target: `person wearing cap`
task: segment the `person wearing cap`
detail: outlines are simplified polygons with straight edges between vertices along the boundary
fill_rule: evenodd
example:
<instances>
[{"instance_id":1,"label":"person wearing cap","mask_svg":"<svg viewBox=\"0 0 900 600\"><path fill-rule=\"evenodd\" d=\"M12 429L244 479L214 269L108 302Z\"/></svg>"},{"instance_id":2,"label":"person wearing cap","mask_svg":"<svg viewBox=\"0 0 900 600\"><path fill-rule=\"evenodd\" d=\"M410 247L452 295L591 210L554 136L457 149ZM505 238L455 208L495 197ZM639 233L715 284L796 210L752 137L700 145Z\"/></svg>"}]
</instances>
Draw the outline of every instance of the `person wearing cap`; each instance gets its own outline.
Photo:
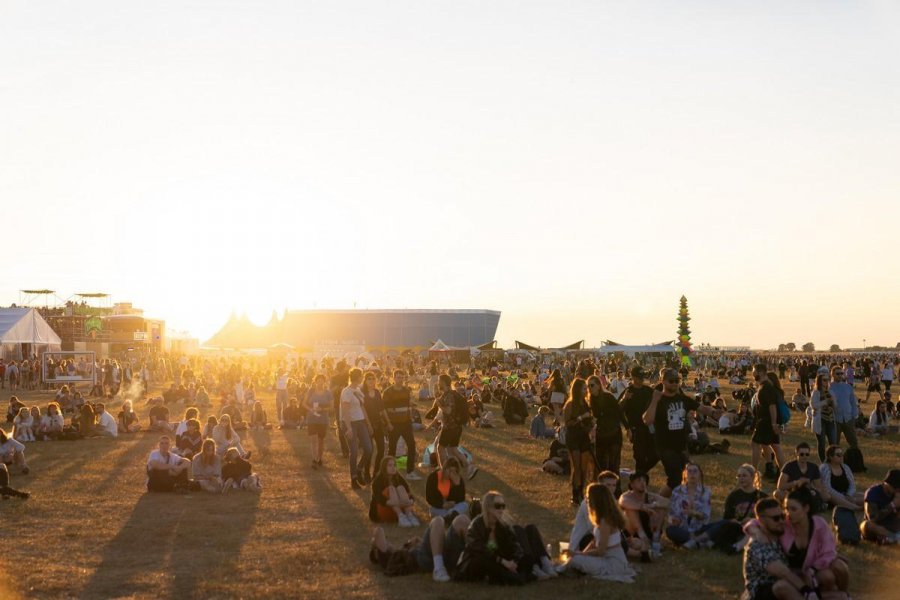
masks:
<instances>
[{"instance_id":1,"label":"person wearing cap","mask_svg":"<svg viewBox=\"0 0 900 600\"><path fill-rule=\"evenodd\" d=\"M688 462L688 440L690 429L688 422L688 411L696 411L705 417L713 415L714 411L711 407L702 405L696 399L688 397L680 389L681 377L676 369L664 369L662 390L654 389L649 407L643 414L643 421L646 425L655 427L654 436L659 459L663 465L668 480L660 493L666 497L670 497L673 490L681 484L682 474Z\"/></svg>"},{"instance_id":2,"label":"person wearing cap","mask_svg":"<svg viewBox=\"0 0 900 600\"><path fill-rule=\"evenodd\" d=\"M640 366L636 366L631 369L632 382L619 398L619 403L632 447L636 471L649 472L659 461L651 430L643 421L643 415L651 403L653 390L644 384L645 374Z\"/></svg>"},{"instance_id":3,"label":"person wearing cap","mask_svg":"<svg viewBox=\"0 0 900 600\"><path fill-rule=\"evenodd\" d=\"M881 544L895 544L900 543L900 469L891 469L887 474L883 482L872 486L865 492L864 503L865 518L859 526L864 539L877 542Z\"/></svg>"},{"instance_id":4,"label":"person wearing cap","mask_svg":"<svg viewBox=\"0 0 900 600\"><path fill-rule=\"evenodd\" d=\"M668 514L669 500L663 496L648 491L649 481L649 475L640 471L635 471L629 475L628 490L621 495L618 501L626 517L627 524L625 532L630 538L640 540L640 549L644 552L652 551L654 556L659 556L661 549L660 542L663 528Z\"/></svg>"}]
</instances>

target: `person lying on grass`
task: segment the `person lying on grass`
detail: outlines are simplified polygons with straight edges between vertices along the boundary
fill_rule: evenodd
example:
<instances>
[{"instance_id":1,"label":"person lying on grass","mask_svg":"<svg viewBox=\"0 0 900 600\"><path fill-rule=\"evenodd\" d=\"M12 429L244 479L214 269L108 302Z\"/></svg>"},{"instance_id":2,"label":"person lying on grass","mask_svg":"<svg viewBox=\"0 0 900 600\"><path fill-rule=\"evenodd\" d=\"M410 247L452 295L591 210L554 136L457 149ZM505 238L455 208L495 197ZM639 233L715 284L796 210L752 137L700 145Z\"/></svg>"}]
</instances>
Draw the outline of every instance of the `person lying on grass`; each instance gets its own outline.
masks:
<instances>
[{"instance_id":1,"label":"person lying on grass","mask_svg":"<svg viewBox=\"0 0 900 600\"><path fill-rule=\"evenodd\" d=\"M223 488L222 473L222 461L216 451L215 441L211 439L207 439L202 442L202 451L193 456L192 463L192 476L195 483L201 490L212 493L216 493L221 492Z\"/></svg>"},{"instance_id":2,"label":"person lying on grass","mask_svg":"<svg viewBox=\"0 0 900 600\"><path fill-rule=\"evenodd\" d=\"M262 486L259 476L253 472L251 463L246 458L242 458L236 448L229 448L225 453L222 468L222 478L224 481L222 489L223 494L235 489L241 489L258 493L262 490Z\"/></svg>"},{"instance_id":3,"label":"person lying on grass","mask_svg":"<svg viewBox=\"0 0 900 600\"><path fill-rule=\"evenodd\" d=\"M431 571L433 580L439 583L448 582L455 573L459 558L465 546L466 533L470 523L469 515L461 514L449 521L440 517L433 518L423 536L411 538L400 549L387 542L383 528L375 526L369 557L371 562L380 566L388 576L403 575L411 573Z\"/></svg>"}]
</instances>

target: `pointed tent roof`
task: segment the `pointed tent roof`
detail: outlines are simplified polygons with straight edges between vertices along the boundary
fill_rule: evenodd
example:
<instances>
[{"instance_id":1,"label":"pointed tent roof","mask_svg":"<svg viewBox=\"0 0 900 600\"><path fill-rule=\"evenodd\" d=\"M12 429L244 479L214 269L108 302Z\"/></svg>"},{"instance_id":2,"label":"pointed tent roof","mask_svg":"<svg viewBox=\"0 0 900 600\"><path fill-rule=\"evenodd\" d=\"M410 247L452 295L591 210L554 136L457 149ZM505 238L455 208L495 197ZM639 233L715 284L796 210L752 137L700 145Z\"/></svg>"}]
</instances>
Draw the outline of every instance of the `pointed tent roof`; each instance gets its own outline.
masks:
<instances>
[{"instance_id":1,"label":"pointed tent roof","mask_svg":"<svg viewBox=\"0 0 900 600\"><path fill-rule=\"evenodd\" d=\"M565 346L553 348L547 348L547 350L557 350L562 351L583 349L584 344L584 340L582 340ZM540 352L542 348L523 343L517 340L516 342L516 348L531 351L535 351Z\"/></svg>"},{"instance_id":2,"label":"pointed tent roof","mask_svg":"<svg viewBox=\"0 0 900 600\"><path fill-rule=\"evenodd\" d=\"M41 316L35 308L0 308L0 344L16 344L21 343L54 345L58 347L61 343L61 339Z\"/></svg>"},{"instance_id":3,"label":"pointed tent roof","mask_svg":"<svg viewBox=\"0 0 900 600\"><path fill-rule=\"evenodd\" d=\"M438 339L435 343L429 350L431 352L444 352L452 350L447 344L442 341L443 340Z\"/></svg>"}]
</instances>

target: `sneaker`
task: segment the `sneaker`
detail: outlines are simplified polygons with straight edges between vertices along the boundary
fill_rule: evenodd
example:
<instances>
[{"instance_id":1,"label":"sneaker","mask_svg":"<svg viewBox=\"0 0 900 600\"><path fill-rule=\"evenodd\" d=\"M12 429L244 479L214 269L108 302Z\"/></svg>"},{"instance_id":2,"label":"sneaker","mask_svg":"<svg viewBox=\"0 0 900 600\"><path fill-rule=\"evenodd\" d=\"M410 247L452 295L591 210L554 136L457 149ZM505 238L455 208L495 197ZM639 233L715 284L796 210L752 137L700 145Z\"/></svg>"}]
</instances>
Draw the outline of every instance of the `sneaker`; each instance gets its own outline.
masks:
<instances>
[{"instance_id":1,"label":"sneaker","mask_svg":"<svg viewBox=\"0 0 900 600\"><path fill-rule=\"evenodd\" d=\"M413 471L406 474L406 478L407 480L416 481L420 481L422 478L417 472Z\"/></svg>"},{"instance_id":2,"label":"sneaker","mask_svg":"<svg viewBox=\"0 0 900 600\"><path fill-rule=\"evenodd\" d=\"M548 577L552 578L559 577L554 566L551 561L547 558L543 556L541 567L543 571Z\"/></svg>"},{"instance_id":3,"label":"sneaker","mask_svg":"<svg viewBox=\"0 0 900 600\"><path fill-rule=\"evenodd\" d=\"M434 581L438 583L448 583L451 579L447 571L444 567L434 569L432 576Z\"/></svg>"},{"instance_id":4,"label":"sneaker","mask_svg":"<svg viewBox=\"0 0 900 600\"><path fill-rule=\"evenodd\" d=\"M410 523L412 527L417 527L421 526L421 522L418 519L414 514L409 514L411 515L407 515L407 518Z\"/></svg>"},{"instance_id":5,"label":"sneaker","mask_svg":"<svg viewBox=\"0 0 900 600\"><path fill-rule=\"evenodd\" d=\"M401 514L398 518L398 525L402 528L406 528L413 527L413 525L405 514Z\"/></svg>"},{"instance_id":6,"label":"sneaker","mask_svg":"<svg viewBox=\"0 0 900 600\"><path fill-rule=\"evenodd\" d=\"M651 547L652 552L658 557L662 555L662 550L661 543L659 542L652 542Z\"/></svg>"},{"instance_id":7,"label":"sneaker","mask_svg":"<svg viewBox=\"0 0 900 600\"><path fill-rule=\"evenodd\" d=\"M467 470L466 476L468 480L472 480L477 474L479 470L478 468L473 465L470 464Z\"/></svg>"},{"instance_id":8,"label":"sneaker","mask_svg":"<svg viewBox=\"0 0 900 600\"><path fill-rule=\"evenodd\" d=\"M549 575L542 570L538 565L534 565L532 569L532 574L536 579L541 581L549 579Z\"/></svg>"},{"instance_id":9,"label":"sneaker","mask_svg":"<svg viewBox=\"0 0 900 600\"><path fill-rule=\"evenodd\" d=\"M693 538L691 538L691 539L684 543L682 547L686 549L692 550L697 548L698 546L697 541Z\"/></svg>"}]
</instances>

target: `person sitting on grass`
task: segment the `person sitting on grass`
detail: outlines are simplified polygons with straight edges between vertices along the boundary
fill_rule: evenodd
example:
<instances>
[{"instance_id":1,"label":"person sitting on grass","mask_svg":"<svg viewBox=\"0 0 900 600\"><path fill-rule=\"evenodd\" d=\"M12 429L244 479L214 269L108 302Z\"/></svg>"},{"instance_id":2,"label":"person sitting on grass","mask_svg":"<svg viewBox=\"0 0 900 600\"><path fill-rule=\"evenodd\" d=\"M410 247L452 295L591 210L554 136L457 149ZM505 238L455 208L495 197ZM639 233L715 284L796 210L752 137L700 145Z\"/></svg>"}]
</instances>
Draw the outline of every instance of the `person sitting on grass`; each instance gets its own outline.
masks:
<instances>
[{"instance_id":1,"label":"person sitting on grass","mask_svg":"<svg viewBox=\"0 0 900 600\"><path fill-rule=\"evenodd\" d=\"M711 490L704 484L702 470L698 464L688 462L682 473L682 483L673 490L669 505L669 525L666 529L666 535L672 542L678 546L684 545L688 548L696 548L698 543L696 538L710 529L711 499Z\"/></svg>"},{"instance_id":2,"label":"person sitting on grass","mask_svg":"<svg viewBox=\"0 0 900 600\"><path fill-rule=\"evenodd\" d=\"M55 402L50 402L47 407L45 415L41 417L38 432L39 438L46 440L56 440L62 432L65 426L65 420L59 405Z\"/></svg>"},{"instance_id":3,"label":"person sitting on grass","mask_svg":"<svg viewBox=\"0 0 900 600\"><path fill-rule=\"evenodd\" d=\"M93 403L85 403L81 408L77 417L72 417L72 424L77 426L78 431L82 437L89 437L94 435L94 427L96 423L96 415Z\"/></svg>"},{"instance_id":4,"label":"person sitting on grass","mask_svg":"<svg viewBox=\"0 0 900 600\"><path fill-rule=\"evenodd\" d=\"M757 502L768 495L760 489L761 485L759 472L749 462L738 467L736 478L738 486L730 492L726 498L724 508L723 519L727 522L721 527L719 538L716 542L717 547L729 554L736 554L742 551L749 541L749 537L744 534L743 527L747 522L754 518L754 509Z\"/></svg>"},{"instance_id":5,"label":"person sitting on grass","mask_svg":"<svg viewBox=\"0 0 900 600\"><path fill-rule=\"evenodd\" d=\"M453 518L448 528L444 518L436 517L431 520L423 536L410 539L400 549L387 542L383 527L375 527L369 557L371 562L379 565L389 575L395 575L416 572L432 572L432 579L439 583L447 583L456 572L456 566L465 546L465 536L470 523L469 517L463 513Z\"/></svg>"},{"instance_id":6,"label":"person sitting on grass","mask_svg":"<svg viewBox=\"0 0 900 600\"><path fill-rule=\"evenodd\" d=\"M282 412L282 416L283 424L279 427L282 429L296 429L301 426L302 418L301 410L296 397L292 396L289 400L287 405Z\"/></svg>"},{"instance_id":7,"label":"person sitting on grass","mask_svg":"<svg viewBox=\"0 0 900 600\"><path fill-rule=\"evenodd\" d=\"M106 409L105 404L98 402L95 406L97 422L93 429L93 435L101 437L113 438L117 438L118 434L118 425L116 420Z\"/></svg>"},{"instance_id":8,"label":"person sitting on grass","mask_svg":"<svg viewBox=\"0 0 900 600\"><path fill-rule=\"evenodd\" d=\"M13 422L13 438L21 442L31 442L36 440L33 427L35 424L28 407L23 406L19 411Z\"/></svg>"},{"instance_id":9,"label":"person sitting on grass","mask_svg":"<svg viewBox=\"0 0 900 600\"><path fill-rule=\"evenodd\" d=\"M7 466L14 466L23 474L27 475L30 471L25 458L25 445L9 436L6 431L0 428L0 461Z\"/></svg>"},{"instance_id":10,"label":"person sitting on grass","mask_svg":"<svg viewBox=\"0 0 900 600\"><path fill-rule=\"evenodd\" d=\"M30 497L30 493L12 488L9 486L10 480L10 475L6 465L0 461L0 498L5 499L12 497L26 499Z\"/></svg>"},{"instance_id":11,"label":"person sitting on grass","mask_svg":"<svg viewBox=\"0 0 900 600\"><path fill-rule=\"evenodd\" d=\"M854 477L852 471L843 461L844 451L840 446L832 445L826 449L827 461L820 466L820 479L823 487L829 499L829 505L834 507L832 515L832 521L836 529L841 543L854 544L860 542L860 533L855 513L864 509L864 494L856 491Z\"/></svg>"},{"instance_id":12,"label":"person sitting on grass","mask_svg":"<svg viewBox=\"0 0 900 600\"><path fill-rule=\"evenodd\" d=\"M626 520L617 503L612 491L606 486L599 484L589 484L586 494L590 519L593 526L593 538L583 550L570 548L570 558L559 570L572 570L586 574L598 579L629 583L633 583L636 573L629 563L623 548L621 532L626 526Z\"/></svg>"},{"instance_id":13,"label":"person sitting on grass","mask_svg":"<svg viewBox=\"0 0 900 600\"><path fill-rule=\"evenodd\" d=\"M228 416L230 420L232 428L241 431L247 429L247 423L243 420L241 411L237 400L234 395L229 394L228 402L222 409L220 413L220 420L226 416Z\"/></svg>"},{"instance_id":14,"label":"person sitting on grass","mask_svg":"<svg viewBox=\"0 0 900 600\"><path fill-rule=\"evenodd\" d=\"M7 424L13 424L21 409L25 407L25 404L20 401L16 395L9 397L6 419Z\"/></svg>"},{"instance_id":15,"label":"person sitting on grass","mask_svg":"<svg viewBox=\"0 0 900 600\"><path fill-rule=\"evenodd\" d=\"M372 521L385 523L392 522L398 523L400 527L418 527L420 523L413 510L415 502L408 484L401 474L397 471L395 457L387 456L382 459L379 471L373 479L369 512L369 516Z\"/></svg>"},{"instance_id":16,"label":"person sitting on grass","mask_svg":"<svg viewBox=\"0 0 900 600\"><path fill-rule=\"evenodd\" d=\"M863 538L881 544L888 545L900 543L900 469L891 469L887 474L883 482L874 485L867 489L864 499L865 520L861 523L860 528Z\"/></svg>"},{"instance_id":17,"label":"person sitting on grass","mask_svg":"<svg viewBox=\"0 0 900 600\"><path fill-rule=\"evenodd\" d=\"M468 510L468 504L466 500L466 494L465 481L461 474L461 467L457 459L450 457L445 462L442 468L434 471L428 476L425 486L425 494L431 517L442 517L452 513L459 514L466 514Z\"/></svg>"},{"instance_id":18,"label":"person sitting on grass","mask_svg":"<svg viewBox=\"0 0 900 600\"><path fill-rule=\"evenodd\" d=\"M555 429L549 426L546 421L547 418L550 413L550 408L546 406L541 406L538 410L537 414L532 418L530 425L530 437L537 439L550 439L555 438L556 434Z\"/></svg>"},{"instance_id":19,"label":"person sitting on grass","mask_svg":"<svg viewBox=\"0 0 900 600\"><path fill-rule=\"evenodd\" d=\"M632 539L640 542L641 561L647 562L661 553L661 537L663 526L666 522L670 502L668 498L648 491L649 477L645 472L635 471L629 477L628 490L620 496L619 503L626 517L625 535ZM653 554L644 554L649 552Z\"/></svg>"},{"instance_id":20,"label":"person sitting on grass","mask_svg":"<svg viewBox=\"0 0 900 600\"><path fill-rule=\"evenodd\" d=\"M202 450L193 456L192 463L192 476L197 485L204 491L212 493L217 493L221 492L223 488L222 473L222 461L216 451L215 441L211 439L207 439L202 442Z\"/></svg>"},{"instance_id":21,"label":"person sitting on grass","mask_svg":"<svg viewBox=\"0 0 900 600\"><path fill-rule=\"evenodd\" d=\"M213 427L211 438L216 441L217 451L222 456L229 448L235 448L243 458L250 459L250 452L245 452L241 444L241 438L232 427L231 419L228 414L223 414L220 419L217 425Z\"/></svg>"},{"instance_id":22,"label":"person sitting on grass","mask_svg":"<svg viewBox=\"0 0 900 600\"><path fill-rule=\"evenodd\" d=\"M195 418L190 418L187 423L187 428L185 432L177 438L177 453L186 458L191 459L202 450L202 446L204 439L200 431L200 422Z\"/></svg>"},{"instance_id":23,"label":"person sitting on grass","mask_svg":"<svg viewBox=\"0 0 900 600\"><path fill-rule=\"evenodd\" d=\"M203 439L211 438L214 430L219 424L218 418L214 415L210 415L207 420L207 423L204 425L202 435Z\"/></svg>"},{"instance_id":24,"label":"person sitting on grass","mask_svg":"<svg viewBox=\"0 0 900 600\"><path fill-rule=\"evenodd\" d=\"M796 446L796 459L788 462L784 466L778 479L777 486L773 496L778 500L783 502L789 492L800 487L809 487L812 495L813 509L814 513L820 512L828 499L828 494L822 484L820 471L818 467L810 462L811 449L808 443L802 442Z\"/></svg>"},{"instance_id":25,"label":"person sitting on grass","mask_svg":"<svg viewBox=\"0 0 900 600\"><path fill-rule=\"evenodd\" d=\"M199 419L199 408L191 406L187 408L184 413L183 420L179 422L175 429L175 437L176 445L179 445L180 437L185 434L188 428L188 424L191 419Z\"/></svg>"},{"instance_id":26,"label":"person sitting on grass","mask_svg":"<svg viewBox=\"0 0 900 600\"><path fill-rule=\"evenodd\" d=\"M787 516L784 526L784 531L778 540L787 559L786 563L793 574L800 578L805 586L813 590L821 597L830 592L846 592L849 584L849 567L846 561L837 555L835 539L830 526L825 520L811 512L812 496L808 488L801 487L789 492L784 505ZM749 535L758 540L763 534L760 521L754 520L747 523L746 529Z\"/></svg>"},{"instance_id":27,"label":"person sitting on grass","mask_svg":"<svg viewBox=\"0 0 900 600\"><path fill-rule=\"evenodd\" d=\"M890 418L885 401L878 400L875 408L870 415L866 431L873 435L884 435L890 432L891 427Z\"/></svg>"},{"instance_id":28,"label":"person sitting on grass","mask_svg":"<svg viewBox=\"0 0 900 600\"><path fill-rule=\"evenodd\" d=\"M271 429L271 426L268 422L266 412L261 401L254 401L253 408L251 415L250 428L255 430L262 429Z\"/></svg>"},{"instance_id":29,"label":"person sitting on grass","mask_svg":"<svg viewBox=\"0 0 900 600\"><path fill-rule=\"evenodd\" d=\"M158 442L158 449L151 451L147 464L147 491L152 492L171 492L175 491L184 492L188 490L191 462L170 451L171 441L168 436L161 436Z\"/></svg>"},{"instance_id":30,"label":"person sitting on grass","mask_svg":"<svg viewBox=\"0 0 900 600\"><path fill-rule=\"evenodd\" d=\"M534 579L546 579L557 575L547 554L543 538L535 525L528 525L524 528L514 524L506 509L505 499L498 491L489 491L482 499L483 512L473 519L467 531L465 548L459 561L458 578L465 581L487 581L492 584L520 585Z\"/></svg>"},{"instance_id":31,"label":"person sitting on grass","mask_svg":"<svg viewBox=\"0 0 900 600\"><path fill-rule=\"evenodd\" d=\"M236 448L229 448L225 453L222 468L222 478L224 481L222 489L223 494L227 493L233 489L241 489L258 493L262 490L262 486L259 476L253 472L251 463L245 458L241 456Z\"/></svg>"},{"instance_id":32,"label":"person sitting on grass","mask_svg":"<svg viewBox=\"0 0 900 600\"><path fill-rule=\"evenodd\" d=\"M137 416L133 408L131 400L126 400L123 404L118 416L118 430L122 433L134 433L141 430L141 426Z\"/></svg>"},{"instance_id":33,"label":"person sitting on grass","mask_svg":"<svg viewBox=\"0 0 900 600\"><path fill-rule=\"evenodd\" d=\"M163 432L167 434L173 433L174 429L169 420L169 409L164 403L162 397L158 397L153 399L151 407L149 411L149 430L154 431Z\"/></svg>"}]
</instances>

